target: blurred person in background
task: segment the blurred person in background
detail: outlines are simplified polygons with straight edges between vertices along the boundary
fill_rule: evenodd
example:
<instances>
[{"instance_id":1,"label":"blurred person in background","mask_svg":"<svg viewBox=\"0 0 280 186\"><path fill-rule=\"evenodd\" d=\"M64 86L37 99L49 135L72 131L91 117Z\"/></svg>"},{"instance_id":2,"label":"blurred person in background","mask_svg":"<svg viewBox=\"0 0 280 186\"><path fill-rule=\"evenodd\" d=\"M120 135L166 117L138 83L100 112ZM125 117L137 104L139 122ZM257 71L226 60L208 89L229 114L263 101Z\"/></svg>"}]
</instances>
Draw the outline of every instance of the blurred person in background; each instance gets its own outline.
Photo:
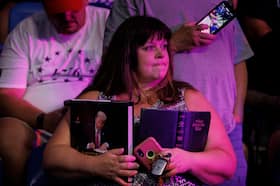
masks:
<instances>
[{"instance_id":1,"label":"blurred person in background","mask_svg":"<svg viewBox=\"0 0 280 186\"><path fill-rule=\"evenodd\" d=\"M25 185L26 168L28 159L32 149L35 136L34 129L42 129L51 133L55 130L57 124L64 112L63 105L64 100L74 98L88 85L95 73L99 65L101 59L103 44L103 36L105 25L109 10L91 6L87 6L87 0L42 0L45 11L34 14L22 21L9 35L5 42L0 58L0 157L2 158L4 170L4 184L8 186Z\"/></svg>"}]
</instances>

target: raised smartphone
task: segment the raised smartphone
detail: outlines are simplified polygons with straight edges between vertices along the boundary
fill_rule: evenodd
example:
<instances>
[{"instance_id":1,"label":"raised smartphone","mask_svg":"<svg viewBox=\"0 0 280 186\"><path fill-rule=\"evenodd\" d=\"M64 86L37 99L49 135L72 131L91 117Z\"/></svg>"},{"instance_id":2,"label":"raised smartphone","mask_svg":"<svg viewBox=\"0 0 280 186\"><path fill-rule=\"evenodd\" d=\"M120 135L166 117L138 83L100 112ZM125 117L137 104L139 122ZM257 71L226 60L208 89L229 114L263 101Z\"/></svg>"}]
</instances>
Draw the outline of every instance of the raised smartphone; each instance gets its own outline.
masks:
<instances>
[{"instance_id":1,"label":"raised smartphone","mask_svg":"<svg viewBox=\"0 0 280 186\"><path fill-rule=\"evenodd\" d=\"M148 137L134 148L134 154L140 163L150 171L152 168L152 164L158 154L158 153L162 151L162 148L158 142L152 137Z\"/></svg>"},{"instance_id":2,"label":"raised smartphone","mask_svg":"<svg viewBox=\"0 0 280 186\"><path fill-rule=\"evenodd\" d=\"M232 7L229 3L228 1L222 1L216 6L212 9L201 19L196 23L197 25L200 24L206 24L208 25L208 29L205 29L201 31L203 32L212 34L216 34L217 33L232 20L236 17L234 16L236 16Z\"/></svg>"}]
</instances>

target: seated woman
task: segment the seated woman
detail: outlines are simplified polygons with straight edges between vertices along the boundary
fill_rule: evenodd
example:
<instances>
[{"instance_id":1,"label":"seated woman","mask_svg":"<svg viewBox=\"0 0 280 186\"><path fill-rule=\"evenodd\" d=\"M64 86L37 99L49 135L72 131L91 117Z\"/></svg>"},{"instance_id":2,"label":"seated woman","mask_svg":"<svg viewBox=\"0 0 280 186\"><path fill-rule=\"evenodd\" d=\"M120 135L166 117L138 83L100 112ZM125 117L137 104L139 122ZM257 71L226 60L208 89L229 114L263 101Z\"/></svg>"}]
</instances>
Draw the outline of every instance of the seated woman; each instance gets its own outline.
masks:
<instances>
[{"instance_id":1,"label":"seated woman","mask_svg":"<svg viewBox=\"0 0 280 186\"><path fill-rule=\"evenodd\" d=\"M207 143L204 152L191 152L178 148L164 149L162 153L172 154L166 168L166 172L164 182L169 183L171 177L181 173L190 173L206 184L218 184L231 177L236 169L236 158L231 144L224 128L224 126L216 112L202 94L187 83L177 81L173 80L173 67L171 54L169 48L169 40L171 36L171 31L167 26L156 18L141 16L129 17L125 22L123 22L115 33L104 57L101 65L93 81L83 92L79 97L81 99L96 99L129 100L134 102L134 117L139 118L141 109L150 107L179 109L193 111L211 111L211 121ZM115 149L109 150L103 154L95 156L89 156L81 153L72 148L70 144L69 119L69 114L63 118L53 136L47 145L44 154L44 166L46 171L51 174L64 179L76 177L90 178L93 184L97 178L103 178L111 181L117 184L127 185L122 176L136 176L137 185L146 185L137 178L140 172L139 166L134 156L123 154L123 149Z\"/></svg>"}]
</instances>

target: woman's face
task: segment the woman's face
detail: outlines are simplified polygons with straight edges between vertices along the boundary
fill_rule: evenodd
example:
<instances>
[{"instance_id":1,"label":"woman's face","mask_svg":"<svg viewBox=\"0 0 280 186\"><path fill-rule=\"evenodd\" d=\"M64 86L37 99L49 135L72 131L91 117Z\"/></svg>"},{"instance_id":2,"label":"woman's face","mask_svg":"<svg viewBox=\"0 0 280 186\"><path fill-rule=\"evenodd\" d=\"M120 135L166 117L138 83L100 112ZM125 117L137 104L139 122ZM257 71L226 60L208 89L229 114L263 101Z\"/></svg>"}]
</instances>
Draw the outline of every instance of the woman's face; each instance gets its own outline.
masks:
<instances>
[{"instance_id":1,"label":"woman's face","mask_svg":"<svg viewBox=\"0 0 280 186\"><path fill-rule=\"evenodd\" d=\"M164 39L159 40L157 37L153 37L148 40L144 45L145 46L140 46L137 50L138 66L136 74L138 81L139 82L141 87L145 89L151 88L155 86L164 79L168 71L169 65L169 59L167 47L168 47L167 41Z\"/></svg>"}]
</instances>

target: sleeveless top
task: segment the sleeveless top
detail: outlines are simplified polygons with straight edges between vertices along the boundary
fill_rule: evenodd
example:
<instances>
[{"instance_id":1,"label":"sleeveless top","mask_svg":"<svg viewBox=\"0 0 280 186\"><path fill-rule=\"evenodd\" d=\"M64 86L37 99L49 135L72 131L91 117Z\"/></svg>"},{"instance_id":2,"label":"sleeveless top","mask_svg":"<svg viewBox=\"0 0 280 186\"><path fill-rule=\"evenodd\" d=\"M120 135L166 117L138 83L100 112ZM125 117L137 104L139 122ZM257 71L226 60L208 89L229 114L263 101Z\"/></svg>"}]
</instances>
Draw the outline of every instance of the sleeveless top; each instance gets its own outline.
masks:
<instances>
[{"instance_id":1,"label":"sleeveless top","mask_svg":"<svg viewBox=\"0 0 280 186\"><path fill-rule=\"evenodd\" d=\"M152 104L151 108L159 109L174 110L186 111L188 110L186 105L185 102L184 96L185 92L185 89L179 89L180 92L179 99L180 97L179 101L173 104L169 105L168 106L164 105L163 101L159 100L153 105ZM100 92L97 99L100 100L116 100L116 96L107 96L102 92Z\"/></svg>"},{"instance_id":2,"label":"sleeveless top","mask_svg":"<svg viewBox=\"0 0 280 186\"><path fill-rule=\"evenodd\" d=\"M172 186L186 186L190 185L193 186L197 186L201 185L200 181L195 178L191 175L179 175L173 176L169 178L165 178L162 183L159 184L158 179L157 179L153 177L148 173L140 170L138 174L135 177L132 185L135 186L151 185ZM153 105L152 104L151 109L158 109L173 110L186 111L188 110L184 97L185 89L179 89L180 93L180 100L175 103L170 105L170 103L168 106L163 103L163 101L159 100ZM116 96L107 96L102 92L101 91L98 97L98 100L116 100ZM140 121L140 117L134 117L134 125L138 125Z\"/></svg>"}]
</instances>

